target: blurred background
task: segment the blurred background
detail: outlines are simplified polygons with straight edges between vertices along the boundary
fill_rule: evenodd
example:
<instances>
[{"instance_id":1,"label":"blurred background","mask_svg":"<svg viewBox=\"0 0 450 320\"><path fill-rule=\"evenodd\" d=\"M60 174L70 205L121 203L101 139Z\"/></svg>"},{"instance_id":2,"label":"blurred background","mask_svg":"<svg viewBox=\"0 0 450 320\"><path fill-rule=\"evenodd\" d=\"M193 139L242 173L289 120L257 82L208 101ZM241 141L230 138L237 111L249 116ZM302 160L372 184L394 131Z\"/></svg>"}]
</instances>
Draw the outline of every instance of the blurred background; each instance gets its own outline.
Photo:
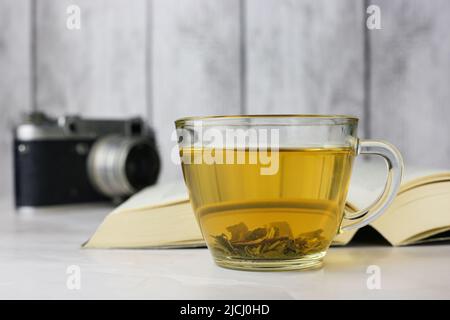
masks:
<instances>
[{"instance_id":1,"label":"blurred background","mask_svg":"<svg viewBox=\"0 0 450 320\"><path fill-rule=\"evenodd\" d=\"M444 0L368 0L116 0L0 0L0 194L11 192L12 180L11 130L24 111L41 110L53 116L76 113L83 116L122 118L142 115L155 130L163 164L161 180L180 178L180 169L170 162L170 152L174 145L170 138L174 120L183 116L224 114L287 113L345 113L360 117L360 137L385 139L396 145L403 153L407 165L450 168L450 1ZM68 7L75 4L80 7L81 29L67 29ZM380 7L381 29L368 29L366 24L370 4Z\"/></svg>"}]
</instances>

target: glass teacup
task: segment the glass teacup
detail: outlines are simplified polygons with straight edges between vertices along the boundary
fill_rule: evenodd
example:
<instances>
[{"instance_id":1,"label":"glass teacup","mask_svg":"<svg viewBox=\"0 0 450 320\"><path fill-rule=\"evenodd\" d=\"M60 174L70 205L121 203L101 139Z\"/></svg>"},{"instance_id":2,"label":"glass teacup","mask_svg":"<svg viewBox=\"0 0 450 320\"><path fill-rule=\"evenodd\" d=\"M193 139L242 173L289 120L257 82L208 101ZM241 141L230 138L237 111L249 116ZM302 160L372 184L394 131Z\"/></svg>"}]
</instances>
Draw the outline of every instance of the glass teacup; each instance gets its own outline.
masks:
<instances>
[{"instance_id":1,"label":"glass teacup","mask_svg":"<svg viewBox=\"0 0 450 320\"><path fill-rule=\"evenodd\" d=\"M356 137L358 118L340 115L257 115L251 116L224 116L184 118L176 121L182 167L191 202L199 225L208 247L218 265L227 268L250 270L284 270L314 268L321 266L323 258L335 235L342 231L361 227L369 223L384 212L394 198L400 185L403 166L401 156L397 149L388 143L374 140L361 140ZM345 211L345 205L354 159L358 154L374 154L384 158L388 166L387 180L384 191L377 201L366 209L352 213ZM343 219L354 220L342 226Z\"/></svg>"}]
</instances>

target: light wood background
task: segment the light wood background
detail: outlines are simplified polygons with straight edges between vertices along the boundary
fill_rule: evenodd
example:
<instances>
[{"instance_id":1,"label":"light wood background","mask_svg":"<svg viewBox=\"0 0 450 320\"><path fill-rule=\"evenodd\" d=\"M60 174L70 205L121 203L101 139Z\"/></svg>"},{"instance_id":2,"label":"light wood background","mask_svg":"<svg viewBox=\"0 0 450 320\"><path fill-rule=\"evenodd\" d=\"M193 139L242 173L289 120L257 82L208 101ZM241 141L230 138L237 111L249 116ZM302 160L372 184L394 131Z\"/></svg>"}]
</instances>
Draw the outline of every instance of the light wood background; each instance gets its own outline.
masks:
<instances>
[{"instance_id":1,"label":"light wood background","mask_svg":"<svg viewBox=\"0 0 450 320\"><path fill-rule=\"evenodd\" d=\"M360 136L387 139L400 148L407 164L450 168L450 2L445 0L420 1L416 0L342 0L338 1L310 0L0 0L0 179L0 193L9 190L12 182L11 147L11 131L21 112L37 109L56 115L71 113L100 117L128 117L138 115L145 117L156 131L163 162L162 179L180 178L180 169L170 162L170 153L175 144L170 138L175 119L181 116L248 113L338 113L353 114L361 117ZM366 9L372 3L381 8L381 30L368 30L365 25L367 16ZM81 7L81 30L66 29L67 8L71 3Z\"/></svg>"}]
</instances>

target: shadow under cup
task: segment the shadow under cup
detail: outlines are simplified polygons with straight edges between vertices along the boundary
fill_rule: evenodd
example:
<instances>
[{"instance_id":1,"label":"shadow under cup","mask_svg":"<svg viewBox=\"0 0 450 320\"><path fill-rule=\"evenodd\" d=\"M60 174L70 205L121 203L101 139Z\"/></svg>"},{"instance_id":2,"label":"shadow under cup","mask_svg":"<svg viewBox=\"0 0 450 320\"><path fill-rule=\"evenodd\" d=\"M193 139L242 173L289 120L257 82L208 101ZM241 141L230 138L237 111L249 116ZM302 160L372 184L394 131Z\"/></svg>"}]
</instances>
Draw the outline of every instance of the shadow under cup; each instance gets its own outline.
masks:
<instances>
[{"instance_id":1,"label":"shadow under cup","mask_svg":"<svg viewBox=\"0 0 450 320\"><path fill-rule=\"evenodd\" d=\"M344 216L344 208L354 159L361 147L356 136L358 119L346 116L237 116L185 118L176 121L182 169L196 218L208 247L218 265L228 268L250 270L285 270L315 268L321 266L322 260L335 235L339 232ZM362 216L367 215L368 209Z\"/></svg>"}]
</instances>

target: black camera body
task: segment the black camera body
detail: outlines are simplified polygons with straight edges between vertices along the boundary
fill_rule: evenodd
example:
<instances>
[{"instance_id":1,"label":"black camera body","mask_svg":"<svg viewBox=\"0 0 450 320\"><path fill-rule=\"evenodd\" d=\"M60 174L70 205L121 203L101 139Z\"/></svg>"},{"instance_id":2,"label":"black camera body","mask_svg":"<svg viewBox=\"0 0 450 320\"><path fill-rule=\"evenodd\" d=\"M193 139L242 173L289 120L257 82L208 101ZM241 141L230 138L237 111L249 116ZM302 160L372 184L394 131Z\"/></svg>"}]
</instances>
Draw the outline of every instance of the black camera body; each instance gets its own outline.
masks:
<instances>
[{"instance_id":1,"label":"black camera body","mask_svg":"<svg viewBox=\"0 0 450 320\"><path fill-rule=\"evenodd\" d=\"M114 200L122 200L143 188L156 182L161 167L153 133L140 118L124 120L102 120L86 119L76 116L65 116L54 120L39 112L33 112L27 116L26 120L14 129L14 159L15 201L16 207L30 207Z\"/></svg>"}]
</instances>

